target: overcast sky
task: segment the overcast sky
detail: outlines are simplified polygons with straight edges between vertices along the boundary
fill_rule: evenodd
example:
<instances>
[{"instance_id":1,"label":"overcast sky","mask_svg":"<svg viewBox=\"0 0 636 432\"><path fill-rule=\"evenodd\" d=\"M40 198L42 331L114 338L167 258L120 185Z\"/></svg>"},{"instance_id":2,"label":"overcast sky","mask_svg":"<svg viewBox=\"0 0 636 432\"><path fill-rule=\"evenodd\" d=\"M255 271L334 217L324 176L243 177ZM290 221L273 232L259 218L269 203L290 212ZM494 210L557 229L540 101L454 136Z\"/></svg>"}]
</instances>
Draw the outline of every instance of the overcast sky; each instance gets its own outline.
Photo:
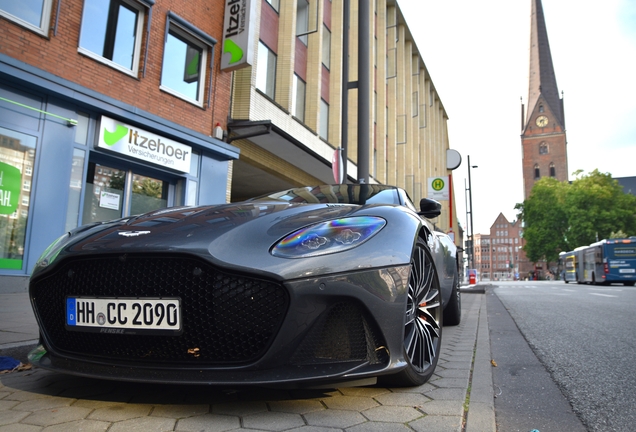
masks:
<instances>
[{"instance_id":1,"label":"overcast sky","mask_svg":"<svg viewBox=\"0 0 636 432\"><path fill-rule=\"evenodd\" d=\"M461 226L466 230L465 185L468 176L467 155L478 168L471 169L474 233L488 233L497 216L502 213L511 221L516 219L515 204L523 201L523 183L521 169L521 98L527 102L531 0L397 0L449 117L450 147L462 153L462 165L453 172L457 210ZM580 169L587 173L597 169L614 177L636 176L636 0L542 0L548 35L559 92L563 91L568 149L568 170L571 181L573 172Z\"/></svg>"}]
</instances>

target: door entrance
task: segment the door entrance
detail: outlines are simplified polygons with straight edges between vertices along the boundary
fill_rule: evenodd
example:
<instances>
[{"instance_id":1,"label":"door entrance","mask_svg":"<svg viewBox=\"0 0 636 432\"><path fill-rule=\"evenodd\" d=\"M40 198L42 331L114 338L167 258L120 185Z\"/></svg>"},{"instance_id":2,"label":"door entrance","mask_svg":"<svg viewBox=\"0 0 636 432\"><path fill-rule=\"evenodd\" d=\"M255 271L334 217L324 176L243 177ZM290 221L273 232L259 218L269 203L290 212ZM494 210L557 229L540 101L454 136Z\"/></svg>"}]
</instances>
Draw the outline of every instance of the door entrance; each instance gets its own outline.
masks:
<instances>
[{"instance_id":1,"label":"door entrance","mask_svg":"<svg viewBox=\"0 0 636 432\"><path fill-rule=\"evenodd\" d=\"M171 184L169 181L140 174L135 172L131 169L127 170L96 163L90 161L87 174L82 224L105 221L147 212L168 207L169 203L169 192Z\"/></svg>"}]
</instances>

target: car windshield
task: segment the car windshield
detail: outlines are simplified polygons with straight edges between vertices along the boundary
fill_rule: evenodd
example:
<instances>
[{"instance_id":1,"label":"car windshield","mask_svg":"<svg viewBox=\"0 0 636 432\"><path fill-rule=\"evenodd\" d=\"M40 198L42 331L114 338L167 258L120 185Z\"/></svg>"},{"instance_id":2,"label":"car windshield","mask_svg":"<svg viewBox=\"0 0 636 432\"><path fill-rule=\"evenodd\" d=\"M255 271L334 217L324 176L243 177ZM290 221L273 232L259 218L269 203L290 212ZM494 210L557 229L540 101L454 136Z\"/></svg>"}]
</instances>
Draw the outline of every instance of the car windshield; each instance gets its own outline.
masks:
<instances>
[{"instance_id":1,"label":"car windshield","mask_svg":"<svg viewBox=\"0 0 636 432\"><path fill-rule=\"evenodd\" d=\"M355 184L340 184L338 185L326 185L311 187L301 187L254 198L253 200L273 200L294 203L316 204L321 203L358 204L356 205L375 204L388 204L401 205L397 188L391 186L381 185Z\"/></svg>"}]
</instances>

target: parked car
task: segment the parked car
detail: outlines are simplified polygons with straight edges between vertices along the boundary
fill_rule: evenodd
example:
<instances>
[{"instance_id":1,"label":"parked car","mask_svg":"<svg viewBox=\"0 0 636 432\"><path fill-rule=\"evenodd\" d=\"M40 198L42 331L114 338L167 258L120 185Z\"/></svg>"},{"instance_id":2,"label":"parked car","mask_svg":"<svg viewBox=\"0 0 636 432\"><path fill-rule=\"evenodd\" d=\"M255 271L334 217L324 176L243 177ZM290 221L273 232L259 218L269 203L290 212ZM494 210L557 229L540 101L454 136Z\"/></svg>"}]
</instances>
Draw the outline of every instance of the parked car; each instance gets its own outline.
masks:
<instances>
[{"instance_id":1,"label":"parked car","mask_svg":"<svg viewBox=\"0 0 636 432\"><path fill-rule=\"evenodd\" d=\"M80 227L56 240L41 256L31 277L29 293L41 334L39 346L30 353L30 361L38 367L70 374L125 381L224 385L303 386L381 383L398 386L421 385L430 378L439 360L443 326L460 323L461 310L456 247L446 234L436 231L428 219L440 215L440 203L423 198L418 212L403 189L389 186L348 184L296 188L238 203L164 209L137 216Z\"/></svg>"}]
</instances>

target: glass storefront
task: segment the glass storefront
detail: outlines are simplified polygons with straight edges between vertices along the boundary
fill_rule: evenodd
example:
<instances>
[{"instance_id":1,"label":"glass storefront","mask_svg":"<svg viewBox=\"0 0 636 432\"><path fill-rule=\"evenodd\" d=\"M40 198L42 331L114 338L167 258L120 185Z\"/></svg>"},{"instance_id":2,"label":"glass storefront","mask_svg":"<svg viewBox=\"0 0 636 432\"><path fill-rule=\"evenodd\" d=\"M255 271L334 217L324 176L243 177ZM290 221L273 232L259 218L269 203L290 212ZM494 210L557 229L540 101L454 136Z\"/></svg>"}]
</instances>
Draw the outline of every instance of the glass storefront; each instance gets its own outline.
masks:
<instances>
[{"instance_id":1,"label":"glass storefront","mask_svg":"<svg viewBox=\"0 0 636 432\"><path fill-rule=\"evenodd\" d=\"M141 175L130 170L124 170L109 166L90 162L86 179L82 224L86 224L94 222L110 220L164 208L168 207L168 198L169 182L159 179Z\"/></svg>"},{"instance_id":2,"label":"glass storefront","mask_svg":"<svg viewBox=\"0 0 636 432\"><path fill-rule=\"evenodd\" d=\"M32 136L0 127L0 269L22 270L23 266L26 240L26 232L32 188L37 139Z\"/></svg>"}]
</instances>

